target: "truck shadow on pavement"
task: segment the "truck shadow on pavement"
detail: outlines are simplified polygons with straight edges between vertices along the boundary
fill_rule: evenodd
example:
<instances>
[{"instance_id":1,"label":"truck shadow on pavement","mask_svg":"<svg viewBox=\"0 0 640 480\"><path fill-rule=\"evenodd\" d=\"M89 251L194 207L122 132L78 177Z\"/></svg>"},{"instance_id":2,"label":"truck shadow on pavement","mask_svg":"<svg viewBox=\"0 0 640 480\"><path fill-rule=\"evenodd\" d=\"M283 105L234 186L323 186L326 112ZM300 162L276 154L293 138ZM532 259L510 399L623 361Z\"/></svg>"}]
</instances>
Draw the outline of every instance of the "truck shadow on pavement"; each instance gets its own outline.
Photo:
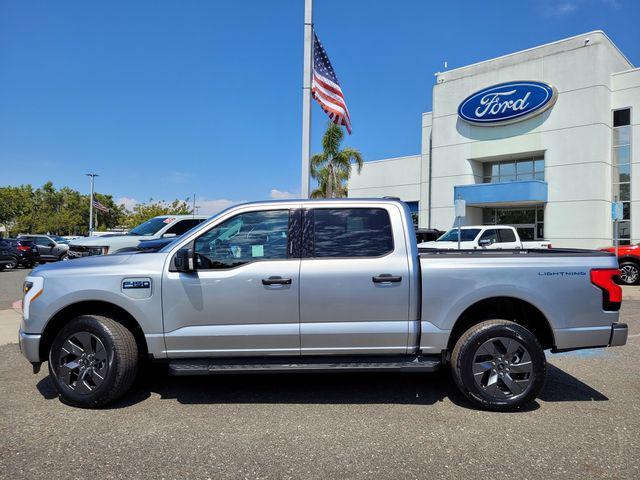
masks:
<instances>
[{"instance_id":1,"label":"truck shadow on pavement","mask_svg":"<svg viewBox=\"0 0 640 480\"><path fill-rule=\"evenodd\" d=\"M473 405L460 393L446 370L432 374L354 373L334 373L246 374L188 377L170 377L162 366L146 366L131 392L118 401L104 408L111 409L124 408L147 400L154 394L163 399L172 399L184 404L239 404L248 403L299 404L385 404L432 405L447 398L460 407L474 409ZM549 363L547 383L538 398L545 402L586 401L607 401L607 397L575 377ZM47 376L38 382L37 387L42 396L49 400L58 397ZM540 405L535 401L526 411L538 409Z\"/></svg>"}]
</instances>

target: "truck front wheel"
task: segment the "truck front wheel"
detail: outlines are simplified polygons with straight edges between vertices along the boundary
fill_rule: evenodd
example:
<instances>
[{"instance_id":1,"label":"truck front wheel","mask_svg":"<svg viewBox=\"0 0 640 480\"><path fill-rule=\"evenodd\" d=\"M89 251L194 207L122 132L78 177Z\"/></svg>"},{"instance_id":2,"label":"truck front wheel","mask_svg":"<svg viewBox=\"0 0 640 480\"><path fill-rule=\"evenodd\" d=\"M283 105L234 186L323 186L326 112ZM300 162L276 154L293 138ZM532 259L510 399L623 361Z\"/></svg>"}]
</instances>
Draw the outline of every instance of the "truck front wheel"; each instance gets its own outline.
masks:
<instances>
[{"instance_id":1,"label":"truck front wheel","mask_svg":"<svg viewBox=\"0 0 640 480\"><path fill-rule=\"evenodd\" d=\"M124 394L131 386L137 373L138 351L133 334L121 324L107 317L95 315L82 315L72 320L58 333L53 342L49 354L49 367L50 379L64 401L75 406L95 408L107 404Z\"/></svg>"},{"instance_id":2,"label":"truck front wheel","mask_svg":"<svg viewBox=\"0 0 640 480\"><path fill-rule=\"evenodd\" d=\"M521 408L533 402L543 387L546 376L546 360L543 349L534 335L521 325L505 320L488 320L473 326L459 338L452 352L451 367L454 380L461 391L472 403L484 409L496 411L508 411Z\"/></svg>"}]
</instances>

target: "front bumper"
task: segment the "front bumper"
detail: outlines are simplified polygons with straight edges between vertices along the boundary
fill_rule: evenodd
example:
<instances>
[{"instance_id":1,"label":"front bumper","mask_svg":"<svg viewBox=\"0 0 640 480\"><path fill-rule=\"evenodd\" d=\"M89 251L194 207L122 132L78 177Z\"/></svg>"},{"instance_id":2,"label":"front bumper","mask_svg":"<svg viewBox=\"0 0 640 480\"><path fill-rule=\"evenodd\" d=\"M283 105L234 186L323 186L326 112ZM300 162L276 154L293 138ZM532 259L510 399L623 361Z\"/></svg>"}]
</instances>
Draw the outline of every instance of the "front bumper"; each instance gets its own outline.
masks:
<instances>
[{"instance_id":1,"label":"front bumper","mask_svg":"<svg viewBox=\"0 0 640 480\"><path fill-rule=\"evenodd\" d=\"M19 332L19 344L21 352L27 359L30 362L34 363L41 362L40 355L40 344L41 334L32 334L26 333L21 330Z\"/></svg>"},{"instance_id":2,"label":"front bumper","mask_svg":"<svg viewBox=\"0 0 640 480\"><path fill-rule=\"evenodd\" d=\"M628 328L627 324L623 323L616 323L612 325L611 334L609 342L609 347L616 346L621 346L626 344L628 336Z\"/></svg>"}]
</instances>

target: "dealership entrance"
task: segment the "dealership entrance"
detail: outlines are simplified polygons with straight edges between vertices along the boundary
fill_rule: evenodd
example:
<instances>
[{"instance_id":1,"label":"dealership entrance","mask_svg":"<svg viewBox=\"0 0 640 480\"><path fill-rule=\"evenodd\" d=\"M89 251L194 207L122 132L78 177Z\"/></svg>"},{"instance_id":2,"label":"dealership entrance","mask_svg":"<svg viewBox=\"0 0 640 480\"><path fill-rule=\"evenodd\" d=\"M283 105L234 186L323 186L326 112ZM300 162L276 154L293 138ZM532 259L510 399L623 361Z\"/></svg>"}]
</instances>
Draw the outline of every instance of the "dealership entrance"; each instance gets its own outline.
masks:
<instances>
[{"instance_id":1,"label":"dealership entrance","mask_svg":"<svg viewBox=\"0 0 640 480\"><path fill-rule=\"evenodd\" d=\"M483 225L508 225L516 228L520 237L523 241L536 240L540 240L544 239L544 205L538 205L533 207L503 208L483 208Z\"/></svg>"}]
</instances>

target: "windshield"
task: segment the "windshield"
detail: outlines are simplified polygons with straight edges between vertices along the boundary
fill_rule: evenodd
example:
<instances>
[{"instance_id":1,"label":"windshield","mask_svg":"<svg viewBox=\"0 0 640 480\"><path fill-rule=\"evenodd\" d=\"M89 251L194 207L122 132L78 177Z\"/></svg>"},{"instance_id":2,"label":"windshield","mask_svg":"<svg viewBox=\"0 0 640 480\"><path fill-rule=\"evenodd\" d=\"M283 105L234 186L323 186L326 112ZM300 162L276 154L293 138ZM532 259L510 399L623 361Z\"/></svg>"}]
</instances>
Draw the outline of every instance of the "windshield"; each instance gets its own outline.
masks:
<instances>
[{"instance_id":1,"label":"windshield","mask_svg":"<svg viewBox=\"0 0 640 480\"><path fill-rule=\"evenodd\" d=\"M472 241L476 238L480 231L480 229L461 229L460 232L461 232L460 239L462 241ZM458 242L458 229L451 229L442 236L436 241L441 242L447 241L450 242Z\"/></svg>"},{"instance_id":2,"label":"windshield","mask_svg":"<svg viewBox=\"0 0 640 480\"><path fill-rule=\"evenodd\" d=\"M129 233L129 235L147 236L154 235L168 224L175 220L174 218L170 217L157 217L149 220L143 223L132 229Z\"/></svg>"},{"instance_id":3,"label":"windshield","mask_svg":"<svg viewBox=\"0 0 640 480\"><path fill-rule=\"evenodd\" d=\"M69 242L69 240L59 236L55 235L50 235L50 239L51 237L55 242L63 244L68 244Z\"/></svg>"}]
</instances>

